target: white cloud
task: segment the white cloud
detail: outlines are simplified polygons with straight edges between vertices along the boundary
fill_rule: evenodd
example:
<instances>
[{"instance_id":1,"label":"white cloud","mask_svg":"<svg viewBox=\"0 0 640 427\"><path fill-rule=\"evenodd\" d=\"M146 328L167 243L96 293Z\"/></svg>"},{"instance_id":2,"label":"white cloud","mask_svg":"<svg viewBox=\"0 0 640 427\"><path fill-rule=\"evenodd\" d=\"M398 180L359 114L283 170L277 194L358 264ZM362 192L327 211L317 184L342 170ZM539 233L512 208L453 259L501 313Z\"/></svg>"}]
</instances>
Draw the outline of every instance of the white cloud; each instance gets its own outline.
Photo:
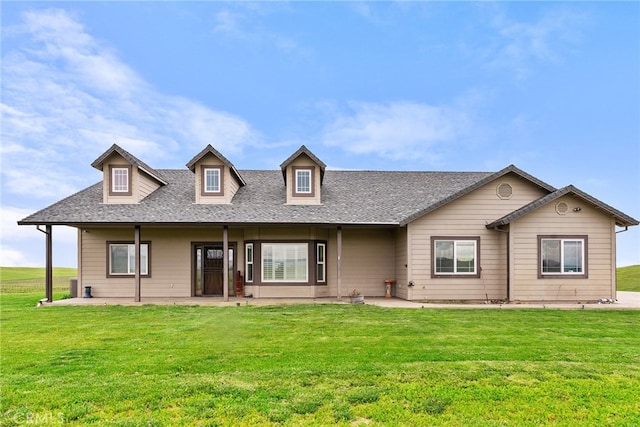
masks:
<instances>
[{"instance_id":1,"label":"white cloud","mask_svg":"<svg viewBox=\"0 0 640 427\"><path fill-rule=\"evenodd\" d=\"M28 261L23 253L17 250L16 250L2 246L0 249L0 264L5 267L25 266L29 265L29 261Z\"/></svg>"},{"instance_id":2,"label":"white cloud","mask_svg":"<svg viewBox=\"0 0 640 427\"><path fill-rule=\"evenodd\" d=\"M3 205L0 209L0 266L44 266L45 248L45 235L37 230L35 226L18 226L17 222L31 214L33 210ZM54 226L52 230L53 236L53 250L54 264L62 266L72 266L76 264L77 230L73 228L64 226Z\"/></svg>"},{"instance_id":3,"label":"white cloud","mask_svg":"<svg viewBox=\"0 0 640 427\"><path fill-rule=\"evenodd\" d=\"M301 45L294 39L277 32L265 30L261 25L257 19L261 14L257 12L255 5L240 3L239 9L233 10L226 9L218 12L214 15L212 28L214 32L251 44L275 48L278 51L287 54L307 58L311 57L310 50ZM250 10L252 13L244 13L237 10Z\"/></svg>"},{"instance_id":4,"label":"white cloud","mask_svg":"<svg viewBox=\"0 0 640 427\"><path fill-rule=\"evenodd\" d=\"M364 103L350 103L350 113L337 117L325 130L322 138L325 145L339 147L348 152L358 154L372 154L395 160L421 160L433 163L439 159L439 149L449 144L460 143L470 133L473 125L465 105L452 106L435 106L405 101L384 104Z\"/></svg>"},{"instance_id":5,"label":"white cloud","mask_svg":"<svg viewBox=\"0 0 640 427\"><path fill-rule=\"evenodd\" d=\"M143 80L137 73L121 60L111 47L91 36L79 21L66 11L49 9L24 13L22 23L5 29L6 40L2 63L2 162L3 191L16 195L28 193L31 198L56 200L97 180L78 172L77 165L88 165L113 143L118 143L152 166L163 167L163 161L170 159L170 167L175 167L175 155L184 152L197 152L210 142L223 152L241 153L244 147L258 142L261 136L244 120L231 114L214 110L194 101L160 93Z\"/></svg>"},{"instance_id":6,"label":"white cloud","mask_svg":"<svg viewBox=\"0 0 640 427\"><path fill-rule=\"evenodd\" d=\"M176 167L176 157L185 162L210 142L223 153L241 154L245 146L259 144L262 138L244 119L225 112L217 111L192 100L160 93L123 61L112 47L92 36L78 19L69 12L57 9L31 10L23 14L20 24L3 27L3 44L0 116L2 217L1 252L0 265L42 265L44 253L43 235L30 227L19 227L16 222L45 205L67 196L99 180L99 173L88 166L113 143L118 143L153 167ZM54 227L54 251L54 261L61 265L75 265L76 230L68 227Z\"/></svg>"},{"instance_id":7,"label":"white cloud","mask_svg":"<svg viewBox=\"0 0 640 427\"><path fill-rule=\"evenodd\" d=\"M581 32L589 22L589 16L585 13L578 12L574 9L552 8L546 10L538 19L532 22L519 21L511 19L502 11L495 14L490 22L491 28L496 31L498 36L495 42L479 49L483 53L486 63L491 67L511 69L520 80L529 76L533 71L534 66L539 63L555 63L560 62L576 48L581 40Z\"/></svg>"}]
</instances>

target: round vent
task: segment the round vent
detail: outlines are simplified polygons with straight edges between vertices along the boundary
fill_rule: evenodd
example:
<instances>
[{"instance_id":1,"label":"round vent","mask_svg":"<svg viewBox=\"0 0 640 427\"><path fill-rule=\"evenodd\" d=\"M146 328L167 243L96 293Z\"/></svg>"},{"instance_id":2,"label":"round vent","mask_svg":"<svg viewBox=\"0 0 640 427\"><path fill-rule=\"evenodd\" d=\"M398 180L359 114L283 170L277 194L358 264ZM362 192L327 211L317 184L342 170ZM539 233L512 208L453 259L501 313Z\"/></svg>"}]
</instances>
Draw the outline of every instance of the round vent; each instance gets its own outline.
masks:
<instances>
[{"instance_id":1,"label":"round vent","mask_svg":"<svg viewBox=\"0 0 640 427\"><path fill-rule=\"evenodd\" d=\"M500 199L509 199L511 198L513 193L513 189L511 185L507 183L501 183L497 188L497 194Z\"/></svg>"},{"instance_id":2,"label":"round vent","mask_svg":"<svg viewBox=\"0 0 640 427\"><path fill-rule=\"evenodd\" d=\"M556 204L556 212L561 215L565 215L568 211L569 209L568 205L564 202L558 202L560 203Z\"/></svg>"}]
</instances>

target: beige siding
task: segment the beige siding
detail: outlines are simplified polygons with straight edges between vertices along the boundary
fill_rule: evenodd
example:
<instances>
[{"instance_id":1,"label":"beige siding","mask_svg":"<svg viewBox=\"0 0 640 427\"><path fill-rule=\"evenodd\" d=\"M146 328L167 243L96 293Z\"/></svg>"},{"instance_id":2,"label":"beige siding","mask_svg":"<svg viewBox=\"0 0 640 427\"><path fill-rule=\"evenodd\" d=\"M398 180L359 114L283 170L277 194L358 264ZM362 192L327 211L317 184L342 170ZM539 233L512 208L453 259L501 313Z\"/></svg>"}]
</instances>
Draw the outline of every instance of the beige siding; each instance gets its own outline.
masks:
<instances>
[{"instance_id":1,"label":"beige siding","mask_svg":"<svg viewBox=\"0 0 640 427\"><path fill-rule=\"evenodd\" d=\"M192 292L192 242L222 242L222 227L209 228L199 227L178 229L141 227L141 241L151 241L150 265L151 277L141 277L141 297L189 297ZM367 296L383 296L385 291L384 279L396 279L396 264L402 262L402 256L396 255L396 229L344 229L343 234L342 283L342 295L346 297L351 289L356 288ZM256 227L247 229L229 228L229 242L237 244L236 267L244 274L244 241L249 240L327 240L327 285L276 285L248 286L245 292L259 298L270 297L324 297L337 295L337 241L335 228L293 227ZM97 297L134 297L134 278L107 278L107 241L134 241L134 227L126 228L89 228L79 234L79 290L86 286L92 286L92 294Z\"/></svg>"},{"instance_id":2,"label":"beige siding","mask_svg":"<svg viewBox=\"0 0 640 427\"><path fill-rule=\"evenodd\" d=\"M159 183L144 173L138 173L138 200L142 200L143 199L160 187Z\"/></svg>"},{"instance_id":3,"label":"beige siding","mask_svg":"<svg viewBox=\"0 0 640 427\"><path fill-rule=\"evenodd\" d=\"M486 229L485 225L546 194L543 190L514 174L508 174L408 224L408 242L410 273L409 279L416 285L408 291L409 299L426 300L470 300L505 299L507 290L506 243L507 234ZM481 276L477 278L431 278L432 263L431 236L470 237L480 237L480 260ZM497 194L497 187L504 183L511 184L513 193L510 199L500 199Z\"/></svg>"},{"instance_id":4,"label":"beige siding","mask_svg":"<svg viewBox=\"0 0 640 427\"><path fill-rule=\"evenodd\" d=\"M384 296L385 292L384 280L395 278L395 266L396 262L395 251L395 230L387 229L343 229L342 276L343 295L347 296L352 289L358 289L365 296ZM330 294L335 295L335 290Z\"/></svg>"},{"instance_id":5,"label":"beige siding","mask_svg":"<svg viewBox=\"0 0 640 427\"><path fill-rule=\"evenodd\" d=\"M141 297L190 297L192 288L192 242L222 242L222 228L185 228L178 231L174 229L141 227L141 241L151 241L150 267L151 277L141 277ZM134 228L89 228L80 237L79 287L92 286L92 294L97 297L134 297L134 281L133 277L121 278L107 278L107 241L134 241ZM243 270L243 239L242 230L232 228L229 232L229 241L237 243L238 252L237 259L237 269Z\"/></svg>"},{"instance_id":6,"label":"beige siding","mask_svg":"<svg viewBox=\"0 0 640 427\"><path fill-rule=\"evenodd\" d=\"M286 204L292 204L304 205L315 204L321 204L321 174L320 167L310 158L306 154L301 155L289 164L286 169L286 182L287 188L286 193L287 197ZM314 175L313 179L314 193L313 197L307 196L293 196L293 190L295 187L294 167L314 167Z\"/></svg>"},{"instance_id":7,"label":"beige siding","mask_svg":"<svg viewBox=\"0 0 640 427\"><path fill-rule=\"evenodd\" d=\"M192 243L222 242L222 227L198 227L178 229L143 227L141 229L141 240L150 242L151 277L141 277L141 297L190 297L192 292ZM330 295L331 289L335 293L336 272L335 251L335 232L325 228L303 227L272 227L240 229L231 227L229 231L229 243L236 243L236 271L240 271L244 277L244 240L327 240L327 285L303 286L292 285L280 286L266 285L258 286L248 285L245 290L245 294L257 297L325 297ZM86 229L78 235L80 251L79 256L78 286L80 290L85 286L92 286L92 294L97 297L134 297L134 277L107 278L107 241L134 241L134 228L97 228Z\"/></svg>"},{"instance_id":8,"label":"beige siding","mask_svg":"<svg viewBox=\"0 0 640 427\"><path fill-rule=\"evenodd\" d=\"M610 252L615 251L615 237L613 220L599 210L589 206L572 196L566 196L519 219L511 224L513 263L511 296L512 300L531 301L543 301L554 300L583 302L596 300L602 298L615 298L615 277L612 273L615 263ZM588 278L538 278L539 263L538 252L538 235L579 236L587 236L587 248ZM569 210L565 215L559 215L556 211L556 205L561 202L567 203ZM573 207L581 207L580 212L574 212Z\"/></svg>"}]
</instances>

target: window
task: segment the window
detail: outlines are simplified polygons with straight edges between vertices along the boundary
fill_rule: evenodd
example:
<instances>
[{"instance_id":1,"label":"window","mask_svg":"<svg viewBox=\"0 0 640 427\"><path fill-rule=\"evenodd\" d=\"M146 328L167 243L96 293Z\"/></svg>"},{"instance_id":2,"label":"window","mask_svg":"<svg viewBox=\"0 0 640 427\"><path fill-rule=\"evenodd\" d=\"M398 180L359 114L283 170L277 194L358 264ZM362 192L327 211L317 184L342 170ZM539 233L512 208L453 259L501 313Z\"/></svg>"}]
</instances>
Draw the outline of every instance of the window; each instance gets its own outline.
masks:
<instances>
[{"instance_id":1,"label":"window","mask_svg":"<svg viewBox=\"0 0 640 427\"><path fill-rule=\"evenodd\" d=\"M587 240L586 236L579 236L575 237L567 236L539 236L540 270L540 277L558 276L567 277L574 276L581 277L586 277L586 246Z\"/></svg>"},{"instance_id":2,"label":"window","mask_svg":"<svg viewBox=\"0 0 640 427\"><path fill-rule=\"evenodd\" d=\"M436 237L432 239L432 252L434 255L432 273L432 277L466 276L475 277L479 277L479 252L478 248L480 239L476 237L464 238L452 238Z\"/></svg>"},{"instance_id":3,"label":"window","mask_svg":"<svg viewBox=\"0 0 640 427\"><path fill-rule=\"evenodd\" d=\"M318 283L322 283L326 282L326 243L316 243L316 280Z\"/></svg>"},{"instance_id":4,"label":"window","mask_svg":"<svg viewBox=\"0 0 640 427\"><path fill-rule=\"evenodd\" d=\"M292 195L302 197L313 197L315 192L314 191L314 167L310 166L306 167L293 167L292 170L293 176Z\"/></svg>"},{"instance_id":5,"label":"window","mask_svg":"<svg viewBox=\"0 0 640 427\"><path fill-rule=\"evenodd\" d=\"M307 243L264 243L261 245L262 261L262 282L284 282L301 283L308 282L308 257L309 247Z\"/></svg>"},{"instance_id":6,"label":"window","mask_svg":"<svg viewBox=\"0 0 640 427\"><path fill-rule=\"evenodd\" d=\"M245 247L245 282L253 282L254 267L253 254L253 243L248 243Z\"/></svg>"},{"instance_id":7,"label":"window","mask_svg":"<svg viewBox=\"0 0 640 427\"><path fill-rule=\"evenodd\" d=\"M115 166L111 165L110 168L110 186L109 191L110 195L131 195L131 166Z\"/></svg>"},{"instance_id":8,"label":"window","mask_svg":"<svg viewBox=\"0 0 640 427\"><path fill-rule=\"evenodd\" d=\"M222 193L222 167L203 167L202 172L202 179L203 181L202 192L204 195L211 194L218 194Z\"/></svg>"},{"instance_id":9,"label":"window","mask_svg":"<svg viewBox=\"0 0 640 427\"><path fill-rule=\"evenodd\" d=\"M108 242L108 272L107 276L129 276L135 274L135 244L128 242ZM141 259L140 270L140 274L144 276L149 276L149 243L140 243L140 255Z\"/></svg>"},{"instance_id":10,"label":"window","mask_svg":"<svg viewBox=\"0 0 640 427\"><path fill-rule=\"evenodd\" d=\"M296 193L302 193L307 194L311 193L311 170L296 170Z\"/></svg>"}]
</instances>

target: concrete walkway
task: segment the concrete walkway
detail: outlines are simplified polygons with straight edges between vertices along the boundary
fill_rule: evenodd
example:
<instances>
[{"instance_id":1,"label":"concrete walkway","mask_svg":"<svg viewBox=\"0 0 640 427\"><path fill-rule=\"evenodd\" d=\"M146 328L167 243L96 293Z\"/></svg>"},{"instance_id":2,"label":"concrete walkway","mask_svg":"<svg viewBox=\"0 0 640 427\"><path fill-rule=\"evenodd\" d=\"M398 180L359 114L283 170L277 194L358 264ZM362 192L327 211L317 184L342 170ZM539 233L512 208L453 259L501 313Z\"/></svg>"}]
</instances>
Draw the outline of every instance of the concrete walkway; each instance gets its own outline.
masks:
<instances>
[{"instance_id":1,"label":"concrete walkway","mask_svg":"<svg viewBox=\"0 0 640 427\"><path fill-rule=\"evenodd\" d=\"M172 298L142 298L142 302L134 302L132 298L74 298L55 301L51 303L42 303L43 306L72 306L124 305L128 306L151 305L187 305L210 306L274 305L287 304L349 304L349 297L345 296L342 301L338 301L334 298L307 299L303 298L274 298L264 299L242 298L231 298L225 302L222 298L212 297ZM483 303L437 303L408 301L396 298L370 297L365 297L365 304L391 308L420 308L473 309L595 309L640 309L640 292L626 292L618 291L617 296L617 301L613 303L591 303L587 304L577 303L505 303L501 304Z\"/></svg>"}]
</instances>

